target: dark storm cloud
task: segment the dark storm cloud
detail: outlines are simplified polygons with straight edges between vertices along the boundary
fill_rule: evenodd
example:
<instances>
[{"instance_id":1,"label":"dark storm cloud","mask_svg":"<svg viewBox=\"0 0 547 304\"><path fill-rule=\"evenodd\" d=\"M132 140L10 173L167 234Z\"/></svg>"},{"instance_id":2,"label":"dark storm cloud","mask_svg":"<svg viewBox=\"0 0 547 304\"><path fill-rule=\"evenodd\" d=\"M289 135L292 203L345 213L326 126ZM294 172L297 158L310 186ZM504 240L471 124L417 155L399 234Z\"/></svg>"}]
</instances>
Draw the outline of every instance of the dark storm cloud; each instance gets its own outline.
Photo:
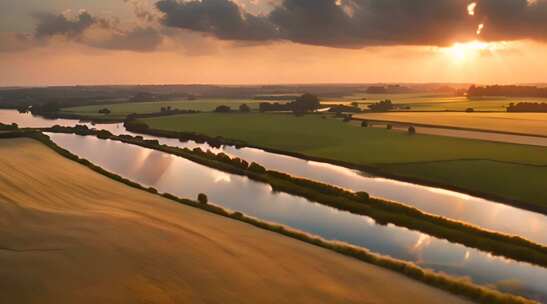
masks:
<instances>
[{"instance_id":1,"label":"dark storm cloud","mask_svg":"<svg viewBox=\"0 0 547 304\"><path fill-rule=\"evenodd\" d=\"M224 0L208 0L184 2L180 2L173 0L163 0L156 3L157 8L166 15L162 20L164 25L212 34L218 38L226 40L268 40L276 36L276 30L266 17L256 16L241 10L238 5L230 1Z\"/></svg>"},{"instance_id":2,"label":"dark storm cloud","mask_svg":"<svg viewBox=\"0 0 547 304\"><path fill-rule=\"evenodd\" d=\"M472 16L468 15L467 6L474 1L458 0L283 0L268 14L255 16L245 11L232 0L193 0L189 1L161 0L156 3L157 8L164 14L162 21L163 25L205 33L226 40L243 40L260 41L284 39L299 43L336 47L355 48L376 45L434 45L443 46L458 41L477 39L476 31L478 24L485 23L482 39L493 40L533 39L546 41L547 21L547 0L537 0L531 4L525 0L477 0L476 14Z\"/></svg>"},{"instance_id":3,"label":"dark storm cloud","mask_svg":"<svg viewBox=\"0 0 547 304\"><path fill-rule=\"evenodd\" d=\"M476 13L477 19L485 22L485 29L482 35L484 39L491 40L503 40L530 39L547 42L547 0L528 1L524 0L482 0L477 2Z\"/></svg>"}]
</instances>

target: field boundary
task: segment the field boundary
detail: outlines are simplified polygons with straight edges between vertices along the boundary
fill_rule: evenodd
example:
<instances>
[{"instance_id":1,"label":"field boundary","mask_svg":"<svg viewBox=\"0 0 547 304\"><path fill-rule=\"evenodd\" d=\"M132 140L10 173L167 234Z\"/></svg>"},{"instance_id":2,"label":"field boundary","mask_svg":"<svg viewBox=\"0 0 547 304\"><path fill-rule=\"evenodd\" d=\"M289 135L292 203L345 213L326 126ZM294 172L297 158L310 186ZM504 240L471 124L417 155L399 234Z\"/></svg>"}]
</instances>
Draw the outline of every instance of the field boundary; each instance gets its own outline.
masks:
<instances>
[{"instance_id":1,"label":"field boundary","mask_svg":"<svg viewBox=\"0 0 547 304\"><path fill-rule=\"evenodd\" d=\"M373 253L365 248L351 245L346 243L329 241L314 235L282 225L260 220L256 218L245 215L240 212L234 212L212 204L202 204L191 200L180 198L168 193L159 194L155 188L148 188L112 173L56 145L48 136L36 131L15 131L1 134L0 138L17 138L22 137L31 138L44 144L60 155L77 162L107 177L123 183L131 187L146 191L153 194L160 195L170 200L222 216L236 220L295 239L329 250L378 266L397 272L408 277L426 284L479 303L490 304L515 304L538 303L523 297L501 292L484 286L477 285L464 278L458 278L441 273L437 273L420 267L412 263Z\"/></svg>"}]
</instances>

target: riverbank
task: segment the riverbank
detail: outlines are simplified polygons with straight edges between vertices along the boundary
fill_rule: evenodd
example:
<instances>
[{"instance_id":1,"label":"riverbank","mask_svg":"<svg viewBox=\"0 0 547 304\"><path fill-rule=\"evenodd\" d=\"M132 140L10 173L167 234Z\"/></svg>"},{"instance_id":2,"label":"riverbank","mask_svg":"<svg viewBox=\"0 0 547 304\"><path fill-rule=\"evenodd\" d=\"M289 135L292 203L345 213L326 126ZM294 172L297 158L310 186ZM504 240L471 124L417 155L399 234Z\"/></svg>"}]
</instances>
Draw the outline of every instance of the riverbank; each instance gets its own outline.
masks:
<instances>
[{"instance_id":1,"label":"riverbank","mask_svg":"<svg viewBox=\"0 0 547 304\"><path fill-rule=\"evenodd\" d=\"M72 128L66 127L54 127L43 130L49 132L97 136L102 139L109 139L161 151L183 157L195 162L230 173L246 176L257 181L268 184L277 190L304 197L313 201L342 210L357 214L370 216L379 223L392 223L412 230L416 230L484 251L543 266L547 266L547 248L523 238L485 230L478 227L421 212L418 209L397 203L368 197L366 193L355 193L328 185L304 179L290 176L279 172L269 171L257 164L249 164L238 158L233 159L222 153L216 154L199 150L183 149L161 145L155 140L145 140L141 138L125 135L115 136L106 131L99 131L81 127Z\"/></svg>"},{"instance_id":2,"label":"riverbank","mask_svg":"<svg viewBox=\"0 0 547 304\"><path fill-rule=\"evenodd\" d=\"M525 303L523 299L501 294L485 288L475 286L464 281L455 280L445 276L431 273L420 269L410 264L375 255L368 252L366 250L343 244L327 242L321 239L304 234L278 225L265 223L245 216L239 213L232 213L211 205L202 205L191 201L178 199L170 195L164 195L165 197L177 200L179 202L202 208L212 212L244 221L253 225L275 231L294 238L300 239L319 246L334 250L367 262L383 266L403 273L406 275L430 284L479 300L485 303ZM33 158L34 161L38 161L44 166L48 166L47 170L40 171L49 177L52 173L50 168L58 168L58 166L51 166L52 162L46 161L39 161L39 159ZM106 195L114 188L110 187L101 187L92 193L94 195ZM48 179L57 182L74 182L78 180L90 181L87 178L77 179L70 177L58 179ZM104 200L100 200L99 209L101 214L105 212ZM100 171L100 169L80 159L79 161L96 170ZM142 203L148 208L152 208L156 204ZM187 222L196 222L194 216L191 216L192 220ZM413 287L413 299L417 299L414 294L416 292ZM32 165L32 168L40 168L39 163L36 166ZM172 249L172 242L169 242L168 248ZM422 300L417 302L431 302L431 300ZM73 170L62 170L62 172L73 172ZM445 302L447 298L442 297L440 301ZM360 289L359 293L363 294L364 287ZM399 298L394 302L399 302L404 298ZM264 239L252 237L247 239ZM24 151L32 151L35 149L27 149ZM154 192L153 188L147 191ZM94 225L94 227L99 227L102 225ZM364 285L369 285L372 283L368 282ZM130 184L135 187L139 185ZM346 286L351 286L355 284L349 284ZM51 186L47 189L54 189ZM396 286L393 283L388 285ZM67 229L62 231L72 231ZM276 259L281 256L276 255ZM125 207L126 203L121 205ZM345 298L344 302L349 299ZM11 155L8 159L12 159ZM382 281L384 285L386 281Z\"/></svg>"}]
</instances>

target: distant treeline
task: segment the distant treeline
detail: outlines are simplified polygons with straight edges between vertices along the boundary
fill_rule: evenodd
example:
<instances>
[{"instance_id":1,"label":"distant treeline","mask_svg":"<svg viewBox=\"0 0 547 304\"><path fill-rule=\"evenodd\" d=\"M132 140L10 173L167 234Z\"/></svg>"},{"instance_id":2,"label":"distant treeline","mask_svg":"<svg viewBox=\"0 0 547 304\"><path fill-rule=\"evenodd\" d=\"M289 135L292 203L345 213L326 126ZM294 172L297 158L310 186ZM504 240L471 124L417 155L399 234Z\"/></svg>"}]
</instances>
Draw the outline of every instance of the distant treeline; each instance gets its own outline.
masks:
<instances>
[{"instance_id":1,"label":"distant treeline","mask_svg":"<svg viewBox=\"0 0 547 304\"><path fill-rule=\"evenodd\" d=\"M472 85L467 92L468 97L498 96L515 97L547 97L547 88L542 88L534 86L501 85L483 86L478 86Z\"/></svg>"},{"instance_id":2,"label":"distant treeline","mask_svg":"<svg viewBox=\"0 0 547 304\"><path fill-rule=\"evenodd\" d=\"M512 103L508 106L507 111L508 112L547 112L547 103L538 103L526 102L522 102L516 104Z\"/></svg>"}]
</instances>

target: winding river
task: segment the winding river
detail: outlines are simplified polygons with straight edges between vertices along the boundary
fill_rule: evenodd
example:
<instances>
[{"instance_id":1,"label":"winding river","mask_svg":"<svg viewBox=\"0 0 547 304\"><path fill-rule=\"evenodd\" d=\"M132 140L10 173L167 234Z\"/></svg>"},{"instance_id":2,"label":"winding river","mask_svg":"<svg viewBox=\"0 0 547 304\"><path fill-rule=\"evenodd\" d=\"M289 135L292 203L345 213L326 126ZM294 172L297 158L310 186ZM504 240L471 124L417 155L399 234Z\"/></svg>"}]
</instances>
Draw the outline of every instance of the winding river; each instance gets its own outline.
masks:
<instances>
[{"instance_id":1,"label":"winding river","mask_svg":"<svg viewBox=\"0 0 547 304\"><path fill-rule=\"evenodd\" d=\"M300 197L272 191L270 186L250 180L245 177L226 173L197 164L183 158L157 151L113 141L68 134L49 134L57 144L84 158L108 170L147 186L183 197L195 198L201 192L206 193L215 204L266 220L280 223L333 240L338 240L364 247L374 252L413 262L423 267L459 276L465 276L480 284L487 284L509 292L523 295L547 303L547 269L529 264L499 257L477 250L393 225L378 225L372 218L353 214L315 203ZM260 163L269 168L337 185L354 190L365 190L373 195L403 202L429 212L459 219L485 227L520 235L545 243L546 236L541 233L546 231L545 216L494 202L441 189L427 187L371 176L352 170L328 164L307 161L266 152L257 149L221 147L225 153ZM55 125L76 125L76 120L47 120L11 111L0 111L0 122L7 123L15 122L21 126L40 127ZM161 138L160 142L170 145L207 148L207 146L190 142L182 143L177 140ZM99 126L117 134L129 133L119 123ZM510 224L516 222L525 227L511 227Z\"/></svg>"}]
</instances>

